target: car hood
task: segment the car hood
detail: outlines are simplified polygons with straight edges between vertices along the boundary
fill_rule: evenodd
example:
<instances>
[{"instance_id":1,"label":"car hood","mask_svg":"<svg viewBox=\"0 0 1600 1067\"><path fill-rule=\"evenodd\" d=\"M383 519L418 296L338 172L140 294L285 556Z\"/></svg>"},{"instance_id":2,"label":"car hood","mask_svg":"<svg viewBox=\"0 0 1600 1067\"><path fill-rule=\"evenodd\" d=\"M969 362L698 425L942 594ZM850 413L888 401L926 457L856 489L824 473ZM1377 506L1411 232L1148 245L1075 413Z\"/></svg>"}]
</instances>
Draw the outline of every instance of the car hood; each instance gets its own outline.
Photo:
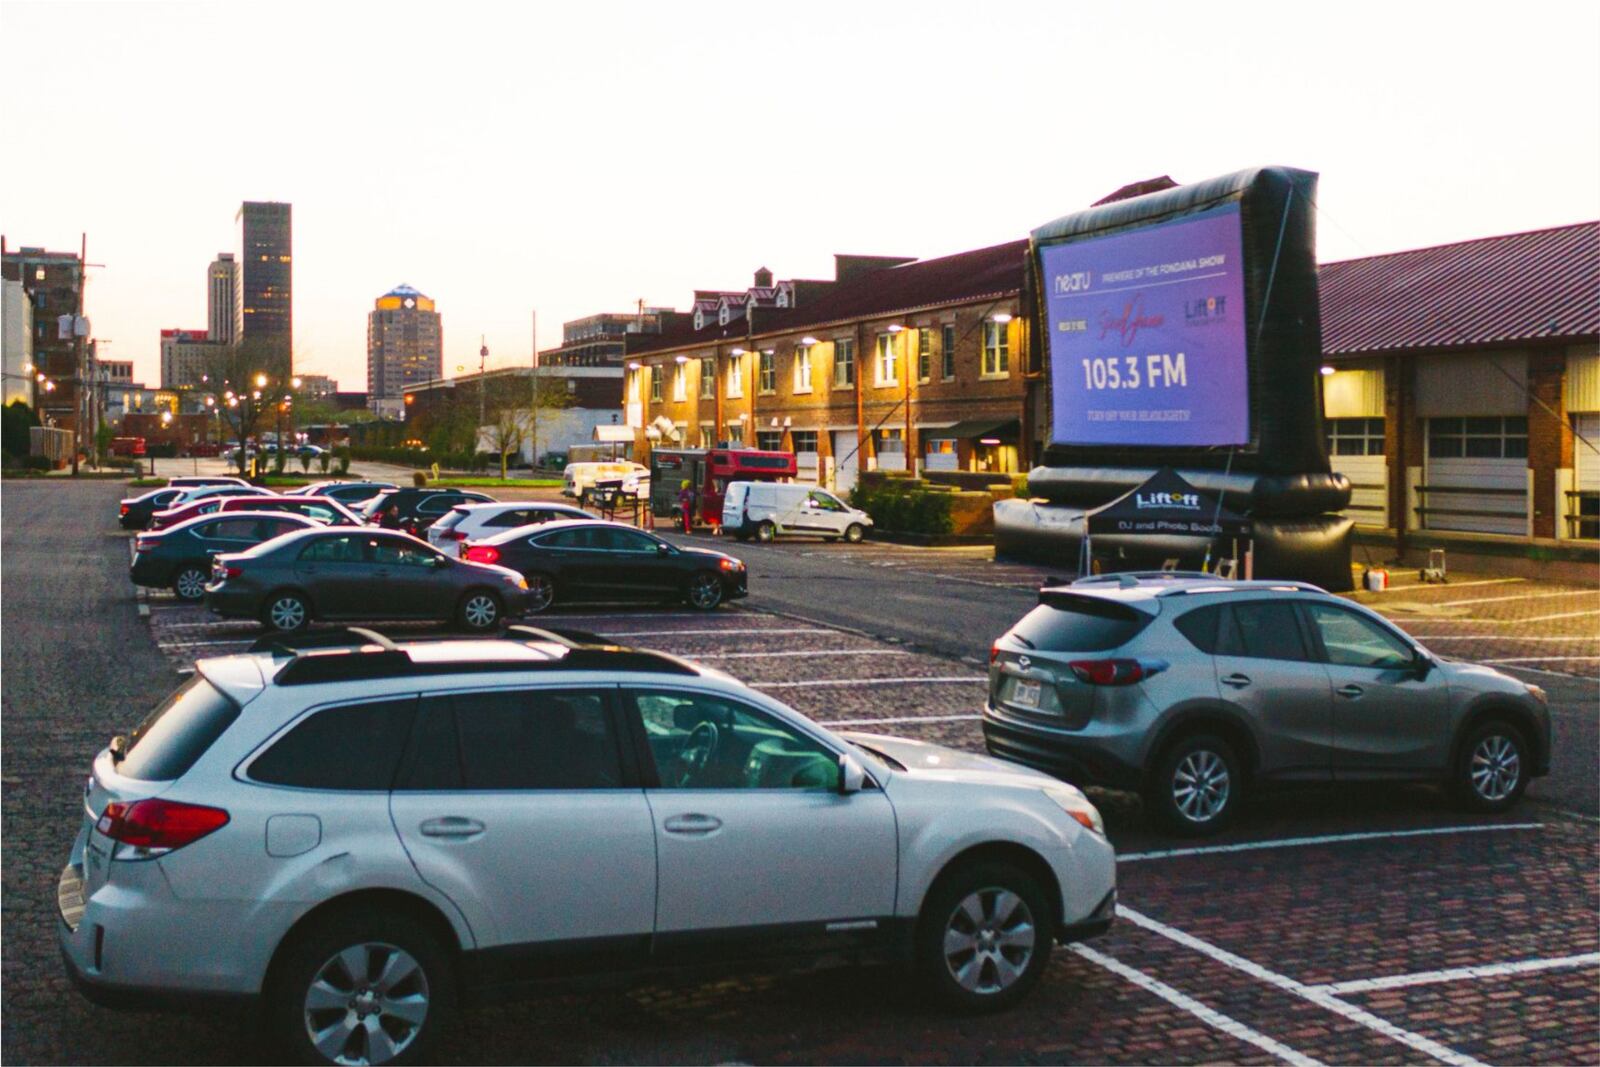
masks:
<instances>
[{"instance_id":1,"label":"car hood","mask_svg":"<svg viewBox=\"0 0 1600 1067\"><path fill-rule=\"evenodd\" d=\"M712 549L693 546L679 546L680 551L697 557L733 560L739 562L736 558L727 553Z\"/></svg>"},{"instance_id":2,"label":"car hood","mask_svg":"<svg viewBox=\"0 0 1600 1067\"><path fill-rule=\"evenodd\" d=\"M1008 786L1039 789L1048 786L1071 789L1070 785L1040 771L986 756L901 737L850 731L840 735L850 742L881 752L902 764L907 769L903 773L914 778L935 779L993 786Z\"/></svg>"},{"instance_id":3,"label":"car hood","mask_svg":"<svg viewBox=\"0 0 1600 1067\"><path fill-rule=\"evenodd\" d=\"M1522 695L1529 691L1523 681L1489 666L1464 660L1448 658L1432 653L1436 665L1452 689L1468 690L1474 692L1498 692Z\"/></svg>"},{"instance_id":4,"label":"car hood","mask_svg":"<svg viewBox=\"0 0 1600 1067\"><path fill-rule=\"evenodd\" d=\"M522 579L522 574L514 569L494 564L490 564L463 559L454 561L457 565L472 568L477 572L484 572L486 576L491 575L498 578L516 581Z\"/></svg>"}]
</instances>

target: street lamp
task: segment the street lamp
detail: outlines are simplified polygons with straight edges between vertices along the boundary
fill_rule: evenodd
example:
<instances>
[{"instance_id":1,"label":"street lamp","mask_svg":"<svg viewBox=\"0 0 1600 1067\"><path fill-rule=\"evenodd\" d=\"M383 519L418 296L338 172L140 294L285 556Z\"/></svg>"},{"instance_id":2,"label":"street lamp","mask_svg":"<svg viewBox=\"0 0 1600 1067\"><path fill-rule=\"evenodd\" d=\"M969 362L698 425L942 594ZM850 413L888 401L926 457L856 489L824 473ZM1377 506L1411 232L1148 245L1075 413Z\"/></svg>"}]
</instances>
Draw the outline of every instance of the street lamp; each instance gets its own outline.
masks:
<instances>
[{"instance_id":1,"label":"street lamp","mask_svg":"<svg viewBox=\"0 0 1600 1067\"><path fill-rule=\"evenodd\" d=\"M173 416L171 411L163 411L160 416L160 420L163 432L167 431L171 425ZM150 456L151 463L150 472L153 477L156 471L156 462L157 454L151 451Z\"/></svg>"}]
</instances>

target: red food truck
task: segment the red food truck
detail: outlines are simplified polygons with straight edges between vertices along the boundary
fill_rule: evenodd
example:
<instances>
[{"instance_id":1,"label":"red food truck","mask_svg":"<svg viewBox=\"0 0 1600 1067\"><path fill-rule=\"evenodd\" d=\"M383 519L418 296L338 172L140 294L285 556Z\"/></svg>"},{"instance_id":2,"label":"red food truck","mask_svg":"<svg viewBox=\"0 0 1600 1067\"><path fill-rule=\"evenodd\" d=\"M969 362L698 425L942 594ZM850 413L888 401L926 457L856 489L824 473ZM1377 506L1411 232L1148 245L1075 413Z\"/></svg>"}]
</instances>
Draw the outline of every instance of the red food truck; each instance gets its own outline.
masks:
<instances>
[{"instance_id":1,"label":"red food truck","mask_svg":"<svg viewBox=\"0 0 1600 1067\"><path fill-rule=\"evenodd\" d=\"M748 449L656 449L650 453L651 508L656 517L675 518L680 515L679 495L684 481L688 481L695 497L692 514L697 525L720 526L726 485L733 481L783 481L793 479L798 472L794 453Z\"/></svg>"}]
</instances>

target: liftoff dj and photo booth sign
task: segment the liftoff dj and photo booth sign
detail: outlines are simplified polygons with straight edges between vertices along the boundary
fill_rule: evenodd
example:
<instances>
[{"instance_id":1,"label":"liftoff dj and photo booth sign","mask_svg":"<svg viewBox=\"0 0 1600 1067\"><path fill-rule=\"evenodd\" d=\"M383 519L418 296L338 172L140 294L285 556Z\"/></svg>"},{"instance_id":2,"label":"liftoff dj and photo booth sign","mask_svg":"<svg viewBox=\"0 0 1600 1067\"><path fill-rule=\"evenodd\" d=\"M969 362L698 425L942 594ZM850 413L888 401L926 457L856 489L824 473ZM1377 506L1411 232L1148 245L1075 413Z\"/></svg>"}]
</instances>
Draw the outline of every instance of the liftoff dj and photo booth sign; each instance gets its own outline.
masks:
<instances>
[{"instance_id":1,"label":"liftoff dj and photo booth sign","mask_svg":"<svg viewBox=\"0 0 1600 1067\"><path fill-rule=\"evenodd\" d=\"M1049 368L1051 439L1041 465L1029 473L1030 499L996 503L997 554L1059 562L1079 558L1091 533L1095 554L1114 569L1151 566L1176 557L1190 566L1222 552L1225 531L1199 527L1101 528L1106 516L1128 501L1121 499L1164 468L1241 523L1248 519L1257 577L1298 578L1338 590L1350 588L1350 519L1334 513L1349 504L1350 482L1330 469L1322 431L1319 376L1321 353L1314 236L1315 173L1264 167L1080 211L1032 232L1029 288L1039 362Z\"/></svg>"}]
</instances>

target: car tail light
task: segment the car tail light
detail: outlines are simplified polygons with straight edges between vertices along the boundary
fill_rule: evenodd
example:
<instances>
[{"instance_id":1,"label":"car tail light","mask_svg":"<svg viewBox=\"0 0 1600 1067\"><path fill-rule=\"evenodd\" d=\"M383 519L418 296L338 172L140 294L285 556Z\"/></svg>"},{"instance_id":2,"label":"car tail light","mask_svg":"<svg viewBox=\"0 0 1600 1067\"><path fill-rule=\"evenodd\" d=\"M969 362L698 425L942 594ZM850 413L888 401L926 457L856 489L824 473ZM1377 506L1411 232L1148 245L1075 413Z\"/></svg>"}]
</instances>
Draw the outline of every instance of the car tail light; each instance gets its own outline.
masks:
<instances>
[{"instance_id":1,"label":"car tail light","mask_svg":"<svg viewBox=\"0 0 1600 1067\"><path fill-rule=\"evenodd\" d=\"M501 554L496 547L484 545L472 545L465 548L465 558L470 561L487 564L494 564L498 562Z\"/></svg>"},{"instance_id":2,"label":"car tail light","mask_svg":"<svg viewBox=\"0 0 1600 1067\"><path fill-rule=\"evenodd\" d=\"M135 550L138 552L152 551L159 543L160 538L140 536L135 539Z\"/></svg>"},{"instance_id":3,"label":"car tail light","mask_svg":"<svg viewBox=\"0 0 1600 1067\"><path fill-rule=\"evenodd\" d=\"M130 506L124 502L120 507L119 516L125 516L130 510Z\"/></svg>"},{"instance_id":4,"label":"car tail light","mask_svg":"<svg viewBox=\"0 0 1600 1067\"><path fill-rule=\"evenodd\" d=\"M1157 660L1149 661L1121 658L1071 661L1068 666L1079 680L1093 685L1118 686L1134 684L1167 668L1167 662Z\"/></svg>"},{"instance_id":5,"label":"car tail light","mask_svg":"<svg viewBox=\"0 0 1600 1067\"><path fill-rule=\"evenodd\" d=\"M464 533L456 530L448 530L446 531L441 531L441 537L446 540L461 542L466 540L468 536Z\"/></svg>"},{"instance_id":6,"label":"car tail light","mask_svg":"<svg viewBox=\"0 0 1600 1067\"><path fill-rule=\"evenodd\" d=\"M989 664L994 664L998 657L1000 649L998 640L992 643L989 655Z\"/></svg>"},{"instance_id":7,"label":"car tail light","mask_svg":"<svg viewBox=\"0 0 1600 1067\"><path fill-rule=\"evenodd\" d=\"M96 825L97 831L117 842L148 850L170 851L194 842L227 824L230 819L229 814L222 809L157 799L146 799L133 802L113 802L107 805Z\"/></svg>"}]
</instances>

